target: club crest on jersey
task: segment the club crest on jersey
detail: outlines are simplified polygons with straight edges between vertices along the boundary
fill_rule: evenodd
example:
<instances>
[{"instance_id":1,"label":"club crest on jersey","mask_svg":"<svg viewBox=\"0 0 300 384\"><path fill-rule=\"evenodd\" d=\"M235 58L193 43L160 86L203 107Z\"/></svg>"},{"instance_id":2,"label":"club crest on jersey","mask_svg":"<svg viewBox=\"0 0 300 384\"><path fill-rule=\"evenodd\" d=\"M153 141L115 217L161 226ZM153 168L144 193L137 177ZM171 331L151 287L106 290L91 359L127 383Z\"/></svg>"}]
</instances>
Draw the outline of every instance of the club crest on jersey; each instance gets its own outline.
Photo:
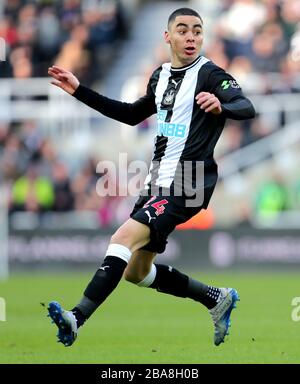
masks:
<instances>
[{"instance_id":1,"label":"club crest on jersey","mask_svg":"<svg viewBox=\"0 0 300 384\"><path fill-rule=\"evenodd\" d=\"M163 99L163 102L161 102L165 105L172 105L174 101L175 97L175 90L171 89L172 90L169 90L166 94Z\"/></svg>"}]
</instances>

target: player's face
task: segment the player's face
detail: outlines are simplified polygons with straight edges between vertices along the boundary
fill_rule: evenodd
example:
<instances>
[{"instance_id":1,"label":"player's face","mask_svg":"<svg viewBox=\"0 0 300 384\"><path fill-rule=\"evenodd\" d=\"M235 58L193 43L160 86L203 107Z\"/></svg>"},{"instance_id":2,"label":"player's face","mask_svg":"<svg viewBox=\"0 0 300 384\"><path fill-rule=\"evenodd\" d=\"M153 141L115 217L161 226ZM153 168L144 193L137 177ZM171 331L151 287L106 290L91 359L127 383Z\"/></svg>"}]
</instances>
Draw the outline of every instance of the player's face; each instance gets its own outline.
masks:
<instances>
[{"instance_id":1,"label":"player's face","mask_svg":"<svg viewBox=\"0 0 300 384\"><path fill-rule=\"evenodd\" d=\"M170 44L172 56L172 66L176 67L180 67L191 63L199 56L203 41L203 35L202 22L198 17L194 16L177 16L173 22L169 26L169 30L165 32L165 41Z\"/></svg>"}]
</instances>

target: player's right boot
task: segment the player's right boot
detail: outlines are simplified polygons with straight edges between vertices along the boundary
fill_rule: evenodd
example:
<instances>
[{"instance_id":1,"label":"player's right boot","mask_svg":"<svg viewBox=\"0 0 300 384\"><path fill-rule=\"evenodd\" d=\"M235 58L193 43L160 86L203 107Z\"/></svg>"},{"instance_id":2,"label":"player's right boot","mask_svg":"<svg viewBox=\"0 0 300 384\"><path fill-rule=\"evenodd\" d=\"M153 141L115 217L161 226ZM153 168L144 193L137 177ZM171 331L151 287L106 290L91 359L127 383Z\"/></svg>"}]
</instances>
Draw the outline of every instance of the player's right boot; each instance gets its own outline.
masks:
<instances>
[{"instance_id":1,"label":"player's right boot","mask_svg":"<svg viewBox=\"0 0 300 384\"><path fill-rule=\"evenodd\" d=\"M53 323L55 323L58 328L58 332L57 337L59 342L63 343L66 347L73 344L77 337L78 330L77 325L77 321L73 313L69 311L64 310L58 302L52 301L47 308L49 313L48 316L51 318Z\"/></svg>"},{"instance_id":2,"label":"player's right boot","mask_svg":"<svg viewBox=\"0 0 300 384\"><path fill-rule=\"evenodd\" d=\"M232 288L220 288L221 291L216 306L209 310L210 314L211 314L214 325L214 344L217 346L224 342L225 336L229 334L228 329L230 326L230 318L231 312L236 306L236 302L240 300L238 294L236 290Z\"/></svg>"}]
</instances>

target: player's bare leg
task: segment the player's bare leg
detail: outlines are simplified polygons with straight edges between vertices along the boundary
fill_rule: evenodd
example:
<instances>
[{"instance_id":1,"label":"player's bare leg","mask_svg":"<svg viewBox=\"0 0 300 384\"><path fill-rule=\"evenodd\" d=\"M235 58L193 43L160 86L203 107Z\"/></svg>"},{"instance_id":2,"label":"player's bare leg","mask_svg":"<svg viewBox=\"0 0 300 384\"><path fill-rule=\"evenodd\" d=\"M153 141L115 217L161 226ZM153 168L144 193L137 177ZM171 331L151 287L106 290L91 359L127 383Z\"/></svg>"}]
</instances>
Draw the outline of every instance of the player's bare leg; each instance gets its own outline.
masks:
<instances>
[{"instance_id":1,"label":"player's bare leg","mask_svg":"<svg viewBox=\"0 0 300 384\"><path fill-rule=\"evenodd\" d=\"M142 249L139 249L133 253L129 262L124 272L124 278L128 281L138 285L143 281L145 277L149 275L150 272L153 267L153 262L157 253L150 252Z\"/></svg>"}]
</instances>

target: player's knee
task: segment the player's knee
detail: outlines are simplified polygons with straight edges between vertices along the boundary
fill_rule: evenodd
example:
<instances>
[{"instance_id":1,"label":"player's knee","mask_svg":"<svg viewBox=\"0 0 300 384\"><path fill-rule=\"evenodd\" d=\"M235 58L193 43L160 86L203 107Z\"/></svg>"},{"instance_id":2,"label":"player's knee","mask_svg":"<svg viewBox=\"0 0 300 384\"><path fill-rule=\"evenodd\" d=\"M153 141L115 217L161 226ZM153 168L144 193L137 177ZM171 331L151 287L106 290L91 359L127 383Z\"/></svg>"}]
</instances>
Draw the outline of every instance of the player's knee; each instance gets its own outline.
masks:
<instances>
[{"instance_id":1,"label":"player's knee","mask_svg":"<svg viewBox=\"0 0 300 384\"><path fill-rule=\"evenodd\" d=\"M137 284L144 279L144 276L142 274L135 271L133 271L129 268L127 267L124 272L123 276L125 280L134 284Z\"/></svg>"}]
</instances>

